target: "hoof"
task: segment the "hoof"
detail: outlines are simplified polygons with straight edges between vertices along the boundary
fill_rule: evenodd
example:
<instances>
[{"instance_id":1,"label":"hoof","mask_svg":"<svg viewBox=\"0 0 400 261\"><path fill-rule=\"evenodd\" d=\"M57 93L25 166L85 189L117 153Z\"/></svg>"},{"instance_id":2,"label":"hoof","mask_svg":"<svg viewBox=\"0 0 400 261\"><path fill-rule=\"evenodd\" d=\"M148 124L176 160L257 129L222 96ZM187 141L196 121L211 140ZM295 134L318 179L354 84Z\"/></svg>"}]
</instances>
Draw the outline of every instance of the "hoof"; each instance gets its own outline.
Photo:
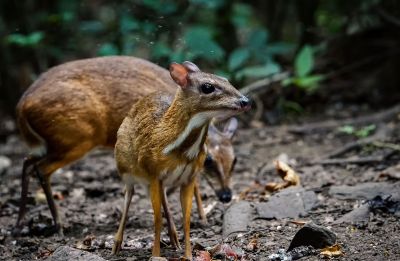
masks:
<instances>
[{"instance_id":1,"label":"hoof","mask_svg":"<svg viewBox=\"0 0 400 261\"><path fill-rule=\"evenodd\" d=\"M122 242L120 241L114 241L114 244L112 248L112 254L114 255L118 255L121 249L121 246Z\"/></svg>"}]
</instances>

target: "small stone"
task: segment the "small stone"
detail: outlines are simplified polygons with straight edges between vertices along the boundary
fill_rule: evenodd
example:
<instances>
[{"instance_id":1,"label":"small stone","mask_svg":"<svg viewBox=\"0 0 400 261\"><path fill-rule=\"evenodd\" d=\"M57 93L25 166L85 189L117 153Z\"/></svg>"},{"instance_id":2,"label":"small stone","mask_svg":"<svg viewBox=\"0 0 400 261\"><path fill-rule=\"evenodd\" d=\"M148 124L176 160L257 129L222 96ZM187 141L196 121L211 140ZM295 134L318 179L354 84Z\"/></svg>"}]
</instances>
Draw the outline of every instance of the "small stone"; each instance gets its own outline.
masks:
<instances>
[{"instance_id":1,"label":"small stone","mask_svg":"<svg viewBox=\"0 0 400 261\"><path fill-rule=\"evenodd\" d=\"M336 242L336 237L335 233L324 227L317 225L313 223L307 223L297 232L293 238L288 250L289 251L299 246L311 246L315 248L320 249L325 247L334 245Z\"/></svg>"},{"instance_id":2,"label":"small stone","mask_svg":"<svg viewBox=\"0 0 400 261\"><path fill-rule=\"evenodd\" d=\"M66 246L62 246L57 248L53 254L47 259L45 260L50 261L62 261L75 260L96 261L104 261L106 260L101 257L96 255L88 252L72 248L73 247Z\"/></svg>"},{"instance_id":3,"label":"small stone","mask_svg":"<svg viewBox=\"0 0 400 261\"><path fill-rule=\"evenodd\" d=\"M4 173L11 165L11 161L8 157L0 155L0 175Z\"/></svg>"},{"instance_id":4,"label":"small stone","mask_svg":"<svg viewBox=\"0 0 400 261\"><path fill-rule=\"evenodd\" d=\"M312 191L306 191L304 188L294 187L285 189L271 196L267 202L260 203L256 204L256 208L259 218L272 219L293 218L297 218L302 216L306 216L309 211L314 208L318 205L318 200L316 194Z\"/></svg>"},{"instance_id":5,"label":"small stone","mask_svg":"<svg viewBox=\"0 0 400 261\"><path fill-rule=\"evenodd\" d=\"M364 204L359 207L351 211L335 221L334 224L347 223L354 224L368 222L370 210L368 204Z\"/></svg>"},{"instance_id":6,"label":"small stone","mask_svg":"<svg viewBox=\"0 0 400 261\"><path fill-rule=\"evenodd\" d=\"M223 230L223 237L226 237L231 234L237 232L241 232L246 231L253 212L253 209L250 203L246 201L240 201L230 206L224 215Z\"/></svg>"},{"instance_id":7,"label":"small stone","mask_svg":"<svg viewBox=\"0 0 400 261\"><path fill-rule=\"evenodd\" d=\"M368 183L363 183L352 186L343 185L339 186L334 186L330 187L329 194L334 197L340 199L364 199L369 200L379 195L391 195L394 197L399 197L400 193L400 182L393 183L383 182L366 182Z\"/></svg>"}]
</instances>

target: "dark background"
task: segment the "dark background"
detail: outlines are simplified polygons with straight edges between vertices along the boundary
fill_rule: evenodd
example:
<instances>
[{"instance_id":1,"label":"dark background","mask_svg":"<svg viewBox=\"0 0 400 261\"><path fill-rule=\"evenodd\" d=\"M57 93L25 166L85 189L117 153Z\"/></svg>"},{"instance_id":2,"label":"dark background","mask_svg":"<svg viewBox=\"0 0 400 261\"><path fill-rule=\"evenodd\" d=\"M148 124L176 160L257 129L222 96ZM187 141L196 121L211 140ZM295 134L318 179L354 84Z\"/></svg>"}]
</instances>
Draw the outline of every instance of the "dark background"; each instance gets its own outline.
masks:
<instances>
[{"instance_id":1,"label":"dark background","mask_svg":"<svg viewBox=\"0 0 400 261\"><path fill-rule=\"evenodd\" d=\"M283 119L310 112L315 113L332 108L336 111L345 110L372 110L392 105L400 101L400 2L395 0L331 1L307 0L234 1L222 0L209 1L203 0L180 1L144 0L109 1L101 0L19 0L21 1L0 1L0 105L1 115L14 116L15 105L23 91L43 72L53 66L70 60L107 55L130 55L148 59L165 67L172 61L192 60L205 70L222 75L230 79L238 88L278 73L284 73L276 82L258 88L250 94L255 99L258 109L255 119L277 124Z\"/></svg>"}]
</instances>

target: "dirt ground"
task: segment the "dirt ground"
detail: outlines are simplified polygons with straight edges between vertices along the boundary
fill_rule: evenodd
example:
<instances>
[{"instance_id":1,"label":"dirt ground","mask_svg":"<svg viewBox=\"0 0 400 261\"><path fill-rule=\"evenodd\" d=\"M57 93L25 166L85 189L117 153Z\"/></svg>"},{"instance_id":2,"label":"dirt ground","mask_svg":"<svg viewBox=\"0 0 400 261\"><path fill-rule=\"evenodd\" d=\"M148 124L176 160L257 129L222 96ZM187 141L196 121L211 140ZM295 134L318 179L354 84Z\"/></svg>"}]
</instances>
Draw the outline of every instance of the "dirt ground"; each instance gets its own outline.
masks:
<instances>
[{"instance_id":1,"label":"dirt ground","mask_svg":"<svg viewBox=\"0 0 400 261\"><path fill-rule=\"evenodd\" d=\"M208 225L203 225L199 220L195 206L192 212L192 223L191 238L196 247L212 247L224 242L243 254L243 260L268 260L268 256L288 247L292 238L301 226L291 221L313 221L332 230L336 234L344 255L335 258L339 260L400 260L400 217L383 211L378 211L370 214L368 222L363 224L338 224L333 222L364 202L359 199L341 199L330 194L329 190L332 186L343 185L357 185L368 182L400 183L399 179L381 176L385 169L399 164L400 152L394 148L370 146L352 150L338 157L348 159L385 156L380 160L356 164L349 163L337 164L321 164L323 157L344 146L359 139L353 135L340 133L334 128L314 131L302 134L294 133L291 125L272 127L261 125L256 128L240 129L234 142L238 160L232 179L232 188L237 198L230 204L217 203L208 215ZM49 232L51 220L49 210L35 179L31 182L28 208L23 235L17 238L10 235L17 216L20 188L20 175L23 157L26 149L18 136L15 132L4 136L0 144L0 155L5 156L11 160L11 165L0 176L0 260L31 260L47 258L57 247L64 245L87 250L108 260L147 260L151 254L153 231L152 209L144 188L138 188L132 202L122 250L119 256L111 256L111 249L113 237L118 225L123 201L122 185L115 168L112 152L98 150L72 165L53 174L52 183L64 224L65 237L61 238ZM286 158L294 169L299 173L302 185L305 189L314 191L317 195L319 205L304 216L294 219L267 220L258 217L251 221L247 230L242 233L222 238L223 215L229 206L239 200L238 195L247 189L250 193L242 195L243 200L256 201L268 201L269 194L259 188L251 190L255 183L262 184L272 181L280 181L272 166L272 161L280 156ZM400 119L395 119L383 124L378 124L375 133L383 129L388 131L384 137L385 142L391 144L400 144ZM176 193L170 196L171 205L181 242L183 238L180 208ZM168 247L168 237L164 226L162 254L175 261L182 253ZM214 191L202 180L202 195L205 207L217 201ZM248 243L257 236L257 248L248 249ZM319 260L322 256L312 255L301 260Z\"/></svg>"}]
</instances>

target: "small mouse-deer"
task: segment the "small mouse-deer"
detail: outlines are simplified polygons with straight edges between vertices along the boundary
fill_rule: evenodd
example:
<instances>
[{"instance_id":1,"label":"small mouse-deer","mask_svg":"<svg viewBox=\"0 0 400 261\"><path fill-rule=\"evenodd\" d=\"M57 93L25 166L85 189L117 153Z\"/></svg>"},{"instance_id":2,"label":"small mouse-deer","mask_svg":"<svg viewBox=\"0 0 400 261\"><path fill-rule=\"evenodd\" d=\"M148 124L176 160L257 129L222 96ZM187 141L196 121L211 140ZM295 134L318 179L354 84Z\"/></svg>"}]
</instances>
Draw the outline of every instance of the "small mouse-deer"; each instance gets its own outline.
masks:
<instances>
[{"instance_id":1,"label":"small mouse-deer","mask_svg":"<svg viewBox=\"0 0 400 261\"><path fill-rule=\"evenodd\" d=\"M231 85L226 79L200 71L198 67L189 61L182 64L173 63L170 67L171 78L180 86L173 97L163 93L153 93L139 100L132 108L118 130L115 152L115 156L119 173L125 185L125 198L122 216L112 251L115 255L120 251L123 238L123 234L128 215L128 211L134 190L134 185L140 183L148 185L153 209L155 233L152 256L160 256L160 240L162 224L161 206L164 196L164 187L180 186L180 200L182 209L185 245L185 258L192 259L190 240L190 216L196 175L202 168L206 158L205 143L208 127L212 117L228 117L250 109L249 100Z\"/></svg>"},{"instance_id":2,"label":"small mouse-deer","mask_svg":"<svg viewBox=\"0 0 400 261\"><path fill-rule=\"evenodd\" d=\"M21 223L26 211L26 205L30 175L35 174L38 178L45 193L56 229L62 234L61 220L53 198L50 181L52 174L57 170L81 158L95 147L114 148L118 129L133 104L143 97L155 91L161 91L173 95L177 87L176 83L171 79L169 71L148 61L134 57L122 56L108 56L74 61L65 63L55 67L44 73L30 86L21 98L17 106L17 120L22 137L30 148L29 156L24 160L22 173L20 206L15 233L21 228ZM216 139L229 146L221 146L221 150L213 150L210 144L209 154L214 166L220 166L233 163L234 155L229 152L233 149L229 137L228 126L237 126L236 120L231 118L223 132L211 131L214 127L210 124L208 139L212 140ZM218 182L214 188L217 194L226 182L218 184L219 176L224 176L223 180L229 180L230 172L220 172L221 168L214 168L214 178ZM201 205L198 205L201 218L205 220L204 212ZM201 194L197 190L195 195L198 203Z\"/></svg>"}]
</instances>

